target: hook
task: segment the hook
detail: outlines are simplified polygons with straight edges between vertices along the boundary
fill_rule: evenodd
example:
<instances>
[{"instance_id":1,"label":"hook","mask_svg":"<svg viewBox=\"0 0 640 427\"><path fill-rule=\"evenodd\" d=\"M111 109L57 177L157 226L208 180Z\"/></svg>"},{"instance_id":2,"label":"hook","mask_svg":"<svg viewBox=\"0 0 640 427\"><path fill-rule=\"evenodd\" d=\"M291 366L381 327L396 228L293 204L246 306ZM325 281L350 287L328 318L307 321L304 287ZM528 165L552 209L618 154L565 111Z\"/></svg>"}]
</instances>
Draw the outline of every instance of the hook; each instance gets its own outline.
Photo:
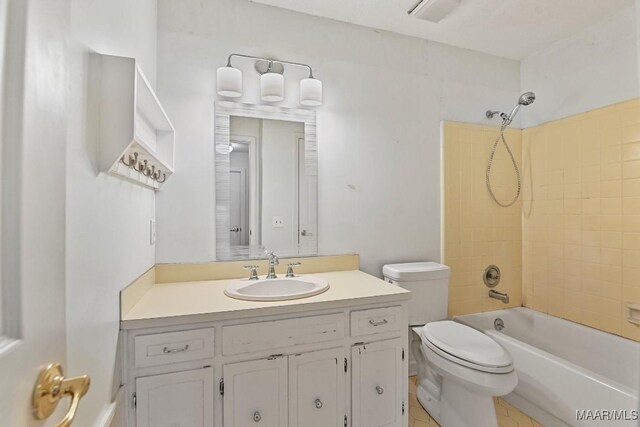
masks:
<instances>
[{"instance_id":1,"label":"hook","mask_svg":"<svg viewBox=\"0 0 640 427\"><path fill-rule=\"evenodd\" d=\"M130 167L134 167L134 166L137 162L138 157L138 153L136 152L135 151L133 155L129 154L129 162L128 164L125 160L125 155L122 156L120 160L126 166Z\"/></svg>"},{"instance_id":2,"label":"hook","mask_svg":"<svg viewBox=\"0 0 640 427\"><path fill-rule=\"evenodd\" d=\"M149 177L153 177L153 176L155 173L155 165L152 165L151 168L146 168L143 173L145 176Z\"/></svg>"},{"instance_id":3,"label":"hook","mask_svg":"<svg viewBox=\"0 0 640 427\"><path fill-rule=\"evenodd\" d=\"M134 166L134 168L137 172L144 173L144 172L147 168L147 160L143 160L143 161Z\"/></svg>"},{"instance_id":4,"label":"hook","mask_svg":"<svg viewBox=\"0 0 640 427\"><path fill-rule=\"evenodd\" d=\"M159 183L164 183L166 180L166 174L164 173L162 173L162 177L163 177L162 181L161 181L158 179L155 180Z\"/></svg>"}]
</instances>

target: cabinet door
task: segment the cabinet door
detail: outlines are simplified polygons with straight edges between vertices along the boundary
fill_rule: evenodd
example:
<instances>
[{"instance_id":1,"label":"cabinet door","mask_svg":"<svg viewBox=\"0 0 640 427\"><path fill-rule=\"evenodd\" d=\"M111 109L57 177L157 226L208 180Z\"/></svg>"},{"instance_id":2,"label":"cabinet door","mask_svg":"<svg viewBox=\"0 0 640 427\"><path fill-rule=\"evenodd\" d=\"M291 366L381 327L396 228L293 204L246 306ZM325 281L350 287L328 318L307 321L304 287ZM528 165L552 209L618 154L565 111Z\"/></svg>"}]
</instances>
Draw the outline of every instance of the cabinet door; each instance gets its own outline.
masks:
<instances>
[{"instance_id":1,"label":"cabinet door","mask_svg":"<svg viewBox=\"0 0 640 427\"><path fill-rule=\"evenodd\" d=\"M343 426L345 413L344 408L345 389L344 350L340 348L323 351L312 352L289 356L289 386L290 398L289 415L290 427L320 427Z\"/></svg>"},{"instance_id":2,"label":"cabinet door","mask_svg":"<svg viewBox=\"0 0 640 427\"><path fill-rule=\"evenodd\" d=\"M214 379L213 368L209 367L196 370L144 377L136 379L136 395L137 399L136 420L136 427L213 427L214 411Z\"/></svg>"},{"instance_id":3,"label":"cabinet door","mask_svg":"<svg viewBox=\"0 0 640 427\"><path fill-rule=\"evenodd\" d=\"M354 427L401 427L404 416L403 399L404 393L403 388L404 380L403 375L402 342L400 338L355 346L352 349L352 415Z\"/></svg>"},{"instance_id":4,"label":"cabinet door","mask_svg":"<svg viewBox=\"0 0 640 427\"><path fill-rule=\"evenodd\" d=\"M284 427L288 426L287 402L288 396L287 357L278 357L261 360L231 364L223 366L224 380L224 427Z\"/></svg>"}]
</instances>

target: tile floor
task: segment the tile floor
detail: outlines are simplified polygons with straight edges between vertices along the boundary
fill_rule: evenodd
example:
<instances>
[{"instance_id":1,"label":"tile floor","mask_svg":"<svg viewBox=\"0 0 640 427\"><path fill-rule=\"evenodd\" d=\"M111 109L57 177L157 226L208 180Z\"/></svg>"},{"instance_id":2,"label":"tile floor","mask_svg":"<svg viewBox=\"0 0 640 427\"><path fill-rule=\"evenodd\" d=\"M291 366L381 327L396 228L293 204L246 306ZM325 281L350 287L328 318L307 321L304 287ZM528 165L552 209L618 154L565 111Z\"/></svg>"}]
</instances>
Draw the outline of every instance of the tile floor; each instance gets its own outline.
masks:
<instances>
[{"instance_id":1,"label":"tile floor","mask_svg":"<svg viewBox=\"0 0 640 427\"><path fill-rule=\"evenodd\" d=\"M496 410L499 427L542 427L544 426L526 415L502 399L496 397ZM439 427L438 423L425 411L417 400L416 395L416 377L412 376L409 382L409 400L410 404L409 417L409 427L423 427L432 426Z\"/></svg>"}]
</instances>

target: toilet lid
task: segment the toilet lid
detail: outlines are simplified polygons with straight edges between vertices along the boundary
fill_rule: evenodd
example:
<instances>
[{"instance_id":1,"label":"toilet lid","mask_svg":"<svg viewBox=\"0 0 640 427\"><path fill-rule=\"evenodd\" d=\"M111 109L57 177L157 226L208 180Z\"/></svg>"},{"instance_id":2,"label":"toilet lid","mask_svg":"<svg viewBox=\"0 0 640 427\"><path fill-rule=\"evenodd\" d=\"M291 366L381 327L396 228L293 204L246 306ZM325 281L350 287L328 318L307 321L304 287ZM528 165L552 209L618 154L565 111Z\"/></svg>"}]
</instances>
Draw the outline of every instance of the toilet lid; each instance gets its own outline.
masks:
<instances>
[{"instance_id":1,"label":"toilet lid","mask_svg":"<svg viewBox=\"0 0 640 427\"><path fill-rule=\"evenodd\" d=\"M439 321L425 324L421 335L437 348L458 358L476 365L491 368L497 368L510 366L512 362L510 355L496 342L488 336L472 328L454 321Z\"/></svg>"}]
</instances>

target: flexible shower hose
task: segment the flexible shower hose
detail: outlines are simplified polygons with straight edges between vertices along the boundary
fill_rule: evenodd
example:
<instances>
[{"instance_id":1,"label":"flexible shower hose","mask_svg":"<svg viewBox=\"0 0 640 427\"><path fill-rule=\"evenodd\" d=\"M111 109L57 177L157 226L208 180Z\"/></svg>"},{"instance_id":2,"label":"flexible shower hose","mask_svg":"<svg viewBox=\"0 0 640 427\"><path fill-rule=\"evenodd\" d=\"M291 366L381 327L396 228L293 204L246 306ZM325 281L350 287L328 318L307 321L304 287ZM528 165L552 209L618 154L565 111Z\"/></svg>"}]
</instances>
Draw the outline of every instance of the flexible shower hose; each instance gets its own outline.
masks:
<instances>
[{"instance_id":1,"label":"flexible shower hose","mask_svg":"<svg viewBox=\"0 0 640 427\"><path fill-rule=\"evenodd\" d=\"M505 122L500 127L499 134L493 145L488 164L486 175L486 185L489 192L494 201L501 207L511 207L518 199L521 192L521 175L515 159L507 142L504 136L504 130L509 124ZM503 203L499 201L492 190L490 178L492 165L497 148L500 141L502 141L511 159L515 170L517 181L517 191L515 197L508 203Z\"/></svg>"}]
</instances>

